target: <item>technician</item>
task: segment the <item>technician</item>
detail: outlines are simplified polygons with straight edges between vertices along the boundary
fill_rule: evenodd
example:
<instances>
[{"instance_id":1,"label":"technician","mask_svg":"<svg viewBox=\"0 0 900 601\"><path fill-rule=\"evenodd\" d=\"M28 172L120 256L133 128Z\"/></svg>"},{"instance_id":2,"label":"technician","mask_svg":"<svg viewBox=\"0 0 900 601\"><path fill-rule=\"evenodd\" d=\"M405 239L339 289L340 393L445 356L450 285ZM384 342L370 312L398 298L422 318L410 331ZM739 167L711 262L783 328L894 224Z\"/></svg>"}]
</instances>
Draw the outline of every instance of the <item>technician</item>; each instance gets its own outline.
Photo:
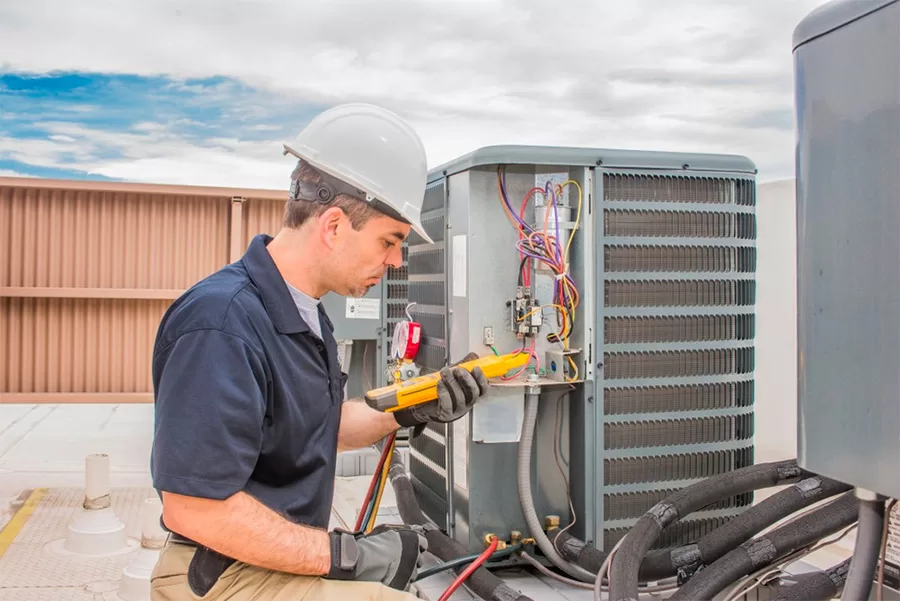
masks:
<instances>
[{"instance_id":1,"label":"technician","mask_svg":"<svg viewBox=\"0 0 900 601\"><path fill-rule=\"evenodd\" d=\"M364 402L343 400L346 375L340 368L332 324L318 299L330 291L349 297L363 296L391 267L402 265L401 244L412 229L425 241L432 242L421 222L427 168L424 147L412 128L395 114L374 106L350 103L319 114L284 151L297 157L282 227L276 236L257 235L242 258L197 283L171 305L160 323L152 361L155 419L151 464L153 482L163 501L163 523L170 535L151 576L152 601L265 599L269 601L368 600L412 600L407 590L427 543L419 531L406 527L378 527L366 536L329 528L337 452L373 444L399 428L460 419L487 390L487 381L479 369L443 368L438 400L391 414L371 410Z\"/></svg>"}]
</instances>

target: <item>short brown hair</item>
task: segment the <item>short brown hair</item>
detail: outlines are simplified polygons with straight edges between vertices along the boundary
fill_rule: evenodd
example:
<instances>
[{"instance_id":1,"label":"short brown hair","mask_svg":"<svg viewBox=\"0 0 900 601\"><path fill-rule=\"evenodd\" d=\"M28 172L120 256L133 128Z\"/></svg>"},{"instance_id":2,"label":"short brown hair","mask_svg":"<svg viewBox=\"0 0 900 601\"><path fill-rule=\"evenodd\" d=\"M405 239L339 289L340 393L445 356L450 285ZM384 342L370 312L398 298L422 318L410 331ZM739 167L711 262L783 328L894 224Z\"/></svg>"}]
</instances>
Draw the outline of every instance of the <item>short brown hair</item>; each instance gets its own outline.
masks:
<instances>
[{"instance_id":1,"label":"short brown hair","mask_svg":"<svg viewBox=\"0 0 900 601\"><path fill-rule=\"evenodd\" d=\"M338 207L347 215L354 229L359 230L373 217L380 215L379 212L363 201L344 194L338 194L333 201L326 205L318 202L303 200L288 200L286 204L283 225L288 228L296 229L302 226L307 220L317 217L332 207ZM314 167L302 162L292 176L306 183L317 184L323 179L321 175Z\"/></svg>"}]
</instances>

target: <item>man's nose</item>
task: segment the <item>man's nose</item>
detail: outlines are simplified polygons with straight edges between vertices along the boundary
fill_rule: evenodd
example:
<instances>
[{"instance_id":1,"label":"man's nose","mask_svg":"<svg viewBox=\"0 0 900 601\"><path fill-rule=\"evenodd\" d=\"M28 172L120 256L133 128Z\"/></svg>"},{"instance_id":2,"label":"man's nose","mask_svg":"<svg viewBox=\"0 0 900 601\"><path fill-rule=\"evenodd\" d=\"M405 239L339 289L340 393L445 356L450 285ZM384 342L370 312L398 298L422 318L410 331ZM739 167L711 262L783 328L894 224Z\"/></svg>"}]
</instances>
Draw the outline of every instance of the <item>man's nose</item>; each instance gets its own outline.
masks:
<instances>
[{"instance_id":1,"label":"man's nose","mask_svg":"<svg viewBox=\"0 0 900 601\"><path fill-rule=\"evenodd\" d=\"M403 260L402 250L402 246L396 245L388 255L387 257L386 264L394 268L401 268Z\"/></svg>"}]
</instances>

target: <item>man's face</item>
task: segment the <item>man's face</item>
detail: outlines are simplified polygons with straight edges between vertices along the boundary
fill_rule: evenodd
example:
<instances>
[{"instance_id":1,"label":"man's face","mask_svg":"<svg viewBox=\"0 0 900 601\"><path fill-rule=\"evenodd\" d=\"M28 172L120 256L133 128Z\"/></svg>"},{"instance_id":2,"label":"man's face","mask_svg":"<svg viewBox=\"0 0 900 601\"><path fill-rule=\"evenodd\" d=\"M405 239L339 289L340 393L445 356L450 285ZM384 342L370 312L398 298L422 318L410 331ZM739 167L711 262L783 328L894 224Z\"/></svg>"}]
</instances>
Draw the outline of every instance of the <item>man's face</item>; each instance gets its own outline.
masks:
<instances>
[{"instance_id":1,"label":"man's face","mask_svg":"<svg viewBox=\"0 0 900 601\"><path fill-rule=\"evenodd\" d=\"M410 226L386 216L377 216L368 220L360 230L354 230L346 217L335 244L334 255L336 271L335 292L344 296L359 297L364 296L384 275L388 267L399 268L402 264L402 242L409 234Z\"/></svg>"}]
</instances>

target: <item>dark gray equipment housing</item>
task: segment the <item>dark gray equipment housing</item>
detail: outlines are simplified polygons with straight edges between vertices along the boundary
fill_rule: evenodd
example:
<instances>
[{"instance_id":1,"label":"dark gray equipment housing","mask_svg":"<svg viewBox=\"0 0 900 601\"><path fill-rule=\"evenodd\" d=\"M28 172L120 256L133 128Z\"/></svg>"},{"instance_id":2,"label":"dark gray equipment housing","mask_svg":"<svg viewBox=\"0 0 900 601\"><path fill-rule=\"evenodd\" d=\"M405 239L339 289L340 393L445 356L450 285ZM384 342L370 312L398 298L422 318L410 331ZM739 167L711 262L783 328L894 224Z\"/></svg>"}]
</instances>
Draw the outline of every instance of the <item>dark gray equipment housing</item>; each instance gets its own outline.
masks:
<instances>
[{"instance_id":1,"label":"dark gray equipment housing","mask_svg":"<svg viewBox=\"0 0 900 601\"><path fill-rule=\"evenodd\" d=\"M798 321L798 458L803 468L890 497L900 497L900 256L900 34L900 4L895 0L856 0L830 3L811 13L794 31L795 97L798 140L796 173Z\"/></svg>"}]
</instances>

